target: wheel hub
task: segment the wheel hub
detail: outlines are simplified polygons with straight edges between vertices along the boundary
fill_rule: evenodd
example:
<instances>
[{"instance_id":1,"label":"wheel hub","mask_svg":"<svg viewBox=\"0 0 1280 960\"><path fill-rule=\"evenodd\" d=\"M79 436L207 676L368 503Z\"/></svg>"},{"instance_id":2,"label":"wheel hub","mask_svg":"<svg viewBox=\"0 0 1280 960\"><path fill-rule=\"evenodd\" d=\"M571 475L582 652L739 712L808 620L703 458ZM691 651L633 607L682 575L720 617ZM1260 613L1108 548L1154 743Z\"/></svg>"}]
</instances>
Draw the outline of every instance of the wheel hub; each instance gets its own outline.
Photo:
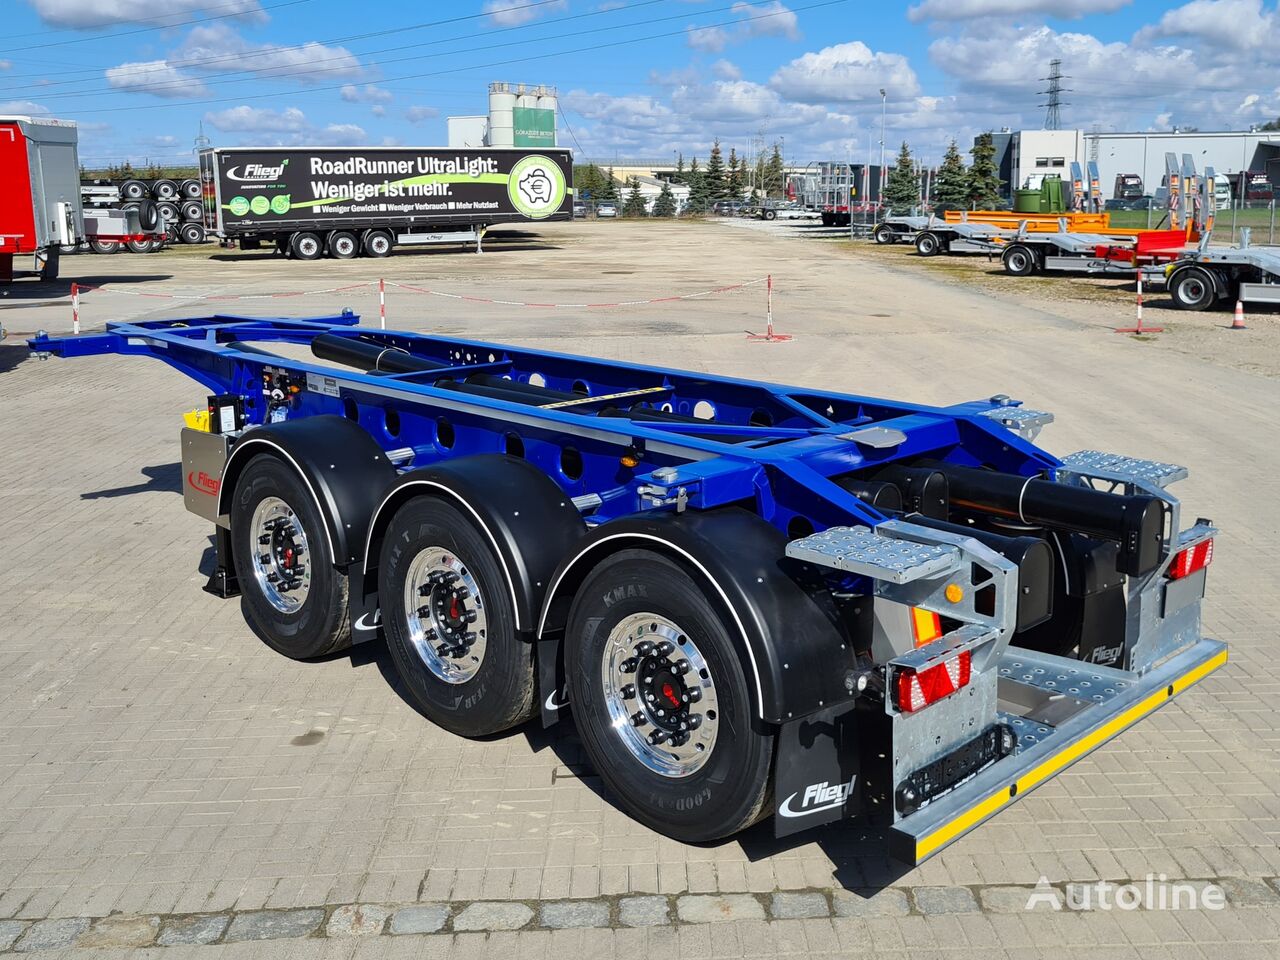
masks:
<instances>
[{"instance_id":1,"label":"wheel hub","mask_svg":"<svg viewBox=\"0 0 1280 960\"><path fill-rule=\"evenodd\" d=\"M609 635L602 670L604 692L612 726L631 754L652 771L673 778L690 775L707 762L718 733L718 705L714 683L700 650L680 627L664 617L642 612L628 617L615 626Z\"/></svg>"},{"instance_id":2,"label":"wheel hub","mask_svg":"<svg viewBox=\"0 0 1280 960\"><path fill-rule=\"evenodd\" d=\"M262 593L274 608L284 613L295 613L306 601L311 581L311 574L308 541L301 521L285 501L275 497L267 497L258 504L251 519L250 528L254 537L252 558L253 574Z\"/></svg>"},{"instance_id":3,"label":"wheel hub","mask_svg":"<svg viewBox=\"0 0 1280 960\"><path fill-rule=\"evenodd\" d=\"M483 660L487 642L487 620L484 600L472 572L456 555L442 547L432 546L424 549L411 562L405 585L404 603L411 641L427 668L438 678L449 683L464 683L474 676Z\"/></svg>"}]
</instances>

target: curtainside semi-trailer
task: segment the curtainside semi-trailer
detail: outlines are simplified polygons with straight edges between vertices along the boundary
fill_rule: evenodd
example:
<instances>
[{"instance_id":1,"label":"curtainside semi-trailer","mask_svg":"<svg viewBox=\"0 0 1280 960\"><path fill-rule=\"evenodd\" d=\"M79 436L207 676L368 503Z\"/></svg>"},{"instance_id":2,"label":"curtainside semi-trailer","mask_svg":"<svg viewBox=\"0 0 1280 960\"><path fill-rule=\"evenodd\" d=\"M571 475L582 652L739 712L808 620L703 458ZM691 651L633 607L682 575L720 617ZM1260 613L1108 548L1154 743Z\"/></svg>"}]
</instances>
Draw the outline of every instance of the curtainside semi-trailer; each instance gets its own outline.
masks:
<instances>
[{"instance_id":1,"label":"curtainside semi-trailer","mask_svg":"<svg viewBox=\"0 0 1280 960\"><path fill-rule=\"evenodd\" d=\"M211 317L110 325L99 335L33 338L34 351L70 357L114 353L159 358L211 390L207 414L181 436L185 505L214 526L219 561L209 588L222 597L241 592L245 614L265 641L285 656L309 660L370 639L385 641L407 697L432 721L461 736L490 736L541 715L545 724L572 716L589 757L618 805L652 828L685 843L722 839L773 813L778 836L859 814L885 826L891 853L913 863L931 856L1222 666L1227 649L1201 633L1200 609L1216 530L1206 518L1188 522L1169 486L1188 472L1174 465L1087 450L1059 459L1031 442L1052 417L1000 396L942 408L408 332L364 328L348 313L305 320Z\"/></svg>"},{"instance_id":2,"label":"curtainside semi-trailer","mask_svg":"<svg viewBox=\"0 0 1280 960\"><path fill-rule=\"evenodd\" d=\"M572 219L572 158L569 150L327 147L242 147L203 149L199 159L206 228L211 235L249 250L272 246L293 259L387 257L396 246L475 242L478 253L486 230L495 224Z\"/></svg>"}]
</instances>

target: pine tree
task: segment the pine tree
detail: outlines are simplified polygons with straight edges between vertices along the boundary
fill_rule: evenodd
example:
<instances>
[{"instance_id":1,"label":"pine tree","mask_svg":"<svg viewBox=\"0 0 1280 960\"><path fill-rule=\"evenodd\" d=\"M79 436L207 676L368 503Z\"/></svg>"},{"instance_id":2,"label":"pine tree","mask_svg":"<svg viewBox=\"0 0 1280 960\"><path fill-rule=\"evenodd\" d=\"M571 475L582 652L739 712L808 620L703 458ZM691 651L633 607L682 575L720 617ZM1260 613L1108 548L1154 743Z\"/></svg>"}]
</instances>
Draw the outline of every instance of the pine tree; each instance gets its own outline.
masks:
<instances>
[{"instance_id":1,"label":"pine tree","mask_svg":"<svg viewBox=\"0 0 1280 960\"><path fill-rule=\"evenodd\" d=\"M741 200L744 192L744 174L743 165L737 156L735 148L731 148L729 158L726 182L726 191L730 200Z\"/></svg>"},{"instance_id":2,"label":"pine tree","mask_svg":"<svg viewBox=\"0 0 1280 960\"><path fill-rule=\"evenodd\" d=\"M676 205L669 181L664 181L662 188L653 205L652 216L657 217L670 218L676 215Z\"/></svg>"},{"instance_id":3,"label":"pine tree","mask_svg":"<svg viewBox=\"0 0 1280 960\"><path fill-rule=\"evenodd\" d=\"M773 144L772 152L766 164L764 179L765 195L772 198L780 198L785 194L786 179L784 163L779 142Z\"/></svg>"},{"instance_id":4,"label":"pine tree","mask_svg":"<svg viewBox=\"0 0 1280 960\"><path fill-rule=\"evenodd\" d=\"M645 200L641 192L638 180L632 176L630 180L630 187L622 211L623 217L642 217L647 216L647 209Z\"/></svg>"},{"instance_id":5,"label":"pine tree","mask_svg":"<svg viewBox=\"0 0 1280 960\"><path fill-rule=\"evenodd\" d=\"M945 206L957 209L964 209L968 207L969 175L955 141L952 140L933 179L933 198L936 206Z\"/></svg>"},{"instance_id":6,"label":"pine tree","mask_svg":"<svg viewBox=\"0 0 1280 960\"><path fill-rule=\"evenodd\" d=\"M978 136L970 152L973 159L968 173L968 202L976 209L989 209L999 200L1001 187L1003 182L999 177L994 158L995 152L992 133L988 131Z\"/></svg>"},{"instance_id":7,"label":"pine tree","mask_svg":"<svg viewBox=\"0 0 1280 960\"><path fill-rule=\"evenodd\" d=\"M677 162L675 169L675 173L673 178L674 182L683 182L685 174L685 166L682 152L678 154Z\"/></svg>"},{"instance_id":8,"label":"pine tree","mask_svg":"<svg viewBox=\"0 0 1280 960\"><path fill-rule=\"evenodd\" d=\"M727 195L724 164L720 142L717 138L713 144L703 177L708 198L712 202L725 199Z\"/></svg>"},{"instance_id":9,"label":"pine tree","mask_svg":"<svg viewBox=\"0 0 1280 960\"><path fill-rule=\"evenodd\" d=\"M919 202L919 182L908 144L903 141L895 166L889 170L884 195L884 199L892 213L906 213Z\"/></svg>"},{"instance_id":10,"label":"pine tree","mask_svg":"<svg viewBox=\"0 0 1280 960\"><path fill-rule=\"evenodd\" d=\"M618 193L618 184L614 174L614 168L611 166L607 169L606 180L597 198L597 202L606 202L617 203L619 198Z\"/></svg>"},{"instance_id":11,"label":"pine tree","mask_svg":"<svg viewBox=\"0 0 1280 960\"><path fill-rule=\"evenodd\" d=\"M690 192L688 204L690 212L698 214L705 214L709 206L709 201L705 177L699 167L696 155L692 160L686 177L686 181L690 188Z\"/></svg>"}]
</instances>

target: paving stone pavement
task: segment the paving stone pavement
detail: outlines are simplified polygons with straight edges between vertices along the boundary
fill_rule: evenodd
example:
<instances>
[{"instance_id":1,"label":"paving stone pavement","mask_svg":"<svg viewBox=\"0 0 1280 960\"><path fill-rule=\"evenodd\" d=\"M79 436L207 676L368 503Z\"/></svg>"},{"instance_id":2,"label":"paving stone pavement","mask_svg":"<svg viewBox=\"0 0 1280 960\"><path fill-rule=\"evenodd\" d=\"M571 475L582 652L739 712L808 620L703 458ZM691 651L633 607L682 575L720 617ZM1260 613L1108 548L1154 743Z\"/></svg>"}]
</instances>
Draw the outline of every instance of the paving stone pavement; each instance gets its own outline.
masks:
<instances>
[{"instance_id":1,"label":"paving stone pavement","mask_svg":"<svg viewBox=\"0 0 1280 960\"><path fill-rule=\"evenodd\" d=\"M375 956L432 938L452 951L670 948L671 955L904 953L945 954L956 944L981 945L994 956L1035 955L1057 943L1093 944L1109 956L1141 956L1170 943L1186 956L1280 953L1280 901L1264 898L1280 874L1280 692L1273 636L1280 609L1275 543L1280 529L1280 445L1274 442L1280 383L1149 343L1103 338L1043 301L1009 302L875 266L850 266L746 230L710 245L700 228L659 228L623 252L565 245L546 265L542 299L580 299L604 267L650 257L673 290L770 271L781 278L774 309L798 339L787 345L745 345L739 331L759 317L756 305L730 298L652 308L646 313L567 311L528 316L497 308L411 318L404 326L685 367L947 403L1006 391L1058 416L1041 440L1053 452L1107 448L1187 464L1192 474L1176 488L1191 515L1210 515L1222 530L1209 580L1205 631L1230 643L1232 661L1224 669L913 871L885 860L879 833L846 823L776 842L768 822L727 843L692 848L651 833L622 815L590 772L572 730L526 730L474 743L440 732L403 702L384 651L371 644L315 664L285 661L251 635L237 604L201 592L212 555L208 525L182 510L176 436L181 412L204 404L203 390L169 368L131 358L32 361L10 340L0 346L0 925L0 949L64 949L104 917L161 918L156 941L166 952L241 956ZM1259 903L1219 911L1028 914L996 889L1149 875L1210 881ZM488 290L527 292L524 266L497 254L485 264L423 257L423 271L454 271L457 286L489 282L484 270L508 270ZM306 937L231 943L230 915L302 910ZM682 919L678 899L747 897L757 918L707 925ZM542 923L542 905L572 901L608 904L609 928L552 929ZM333 910L356 903L393 910L379 936L329 938ZM518 931L463 931L454 921L478 902L522 906L529 914ZM773 908L774 893L829 896L830 915L793 920ZM918 889L967 889L978 910L924 911Z\"/></svg>"}]
</instances>

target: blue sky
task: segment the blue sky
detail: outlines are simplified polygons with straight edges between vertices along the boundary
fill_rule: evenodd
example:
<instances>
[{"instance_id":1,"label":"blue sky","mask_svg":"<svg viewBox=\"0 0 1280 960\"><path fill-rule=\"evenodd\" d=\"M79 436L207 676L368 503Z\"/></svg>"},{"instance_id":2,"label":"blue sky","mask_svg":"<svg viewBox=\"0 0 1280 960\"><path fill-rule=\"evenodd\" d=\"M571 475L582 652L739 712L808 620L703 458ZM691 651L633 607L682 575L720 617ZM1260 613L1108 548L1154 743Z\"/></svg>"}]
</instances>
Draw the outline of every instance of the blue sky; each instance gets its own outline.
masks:
<instances>
[{"instance_id":1,"label":"blue sky","mask_svg":"<svg viewBox=\"0 0 1280 960\"><path fill-rule=\"evenodd\" d=\"M187 158L200 127L216 145L293 143L444 144L446 115L484 113L490 80L553 84L561 96L560 143L597 158L704 155L713 137L744 152L781 139L789 160L877 156L884 87L886 138L892 149L905 138L925 159L936 159L953 136L964 146L982 129L1041 127L1048 60L1064 60L1064 126L1110 129L1238 129L1280 115L1280 19L1275 0L916 0L906 3L833 0L478 0L474 2L378 2L361 5L339 0L166 0L164 20L143 0L6 0L8 35L0 39L0 113L45 113L81 123L81 157L90 162Z\"/></svg>"}]
</instances>

